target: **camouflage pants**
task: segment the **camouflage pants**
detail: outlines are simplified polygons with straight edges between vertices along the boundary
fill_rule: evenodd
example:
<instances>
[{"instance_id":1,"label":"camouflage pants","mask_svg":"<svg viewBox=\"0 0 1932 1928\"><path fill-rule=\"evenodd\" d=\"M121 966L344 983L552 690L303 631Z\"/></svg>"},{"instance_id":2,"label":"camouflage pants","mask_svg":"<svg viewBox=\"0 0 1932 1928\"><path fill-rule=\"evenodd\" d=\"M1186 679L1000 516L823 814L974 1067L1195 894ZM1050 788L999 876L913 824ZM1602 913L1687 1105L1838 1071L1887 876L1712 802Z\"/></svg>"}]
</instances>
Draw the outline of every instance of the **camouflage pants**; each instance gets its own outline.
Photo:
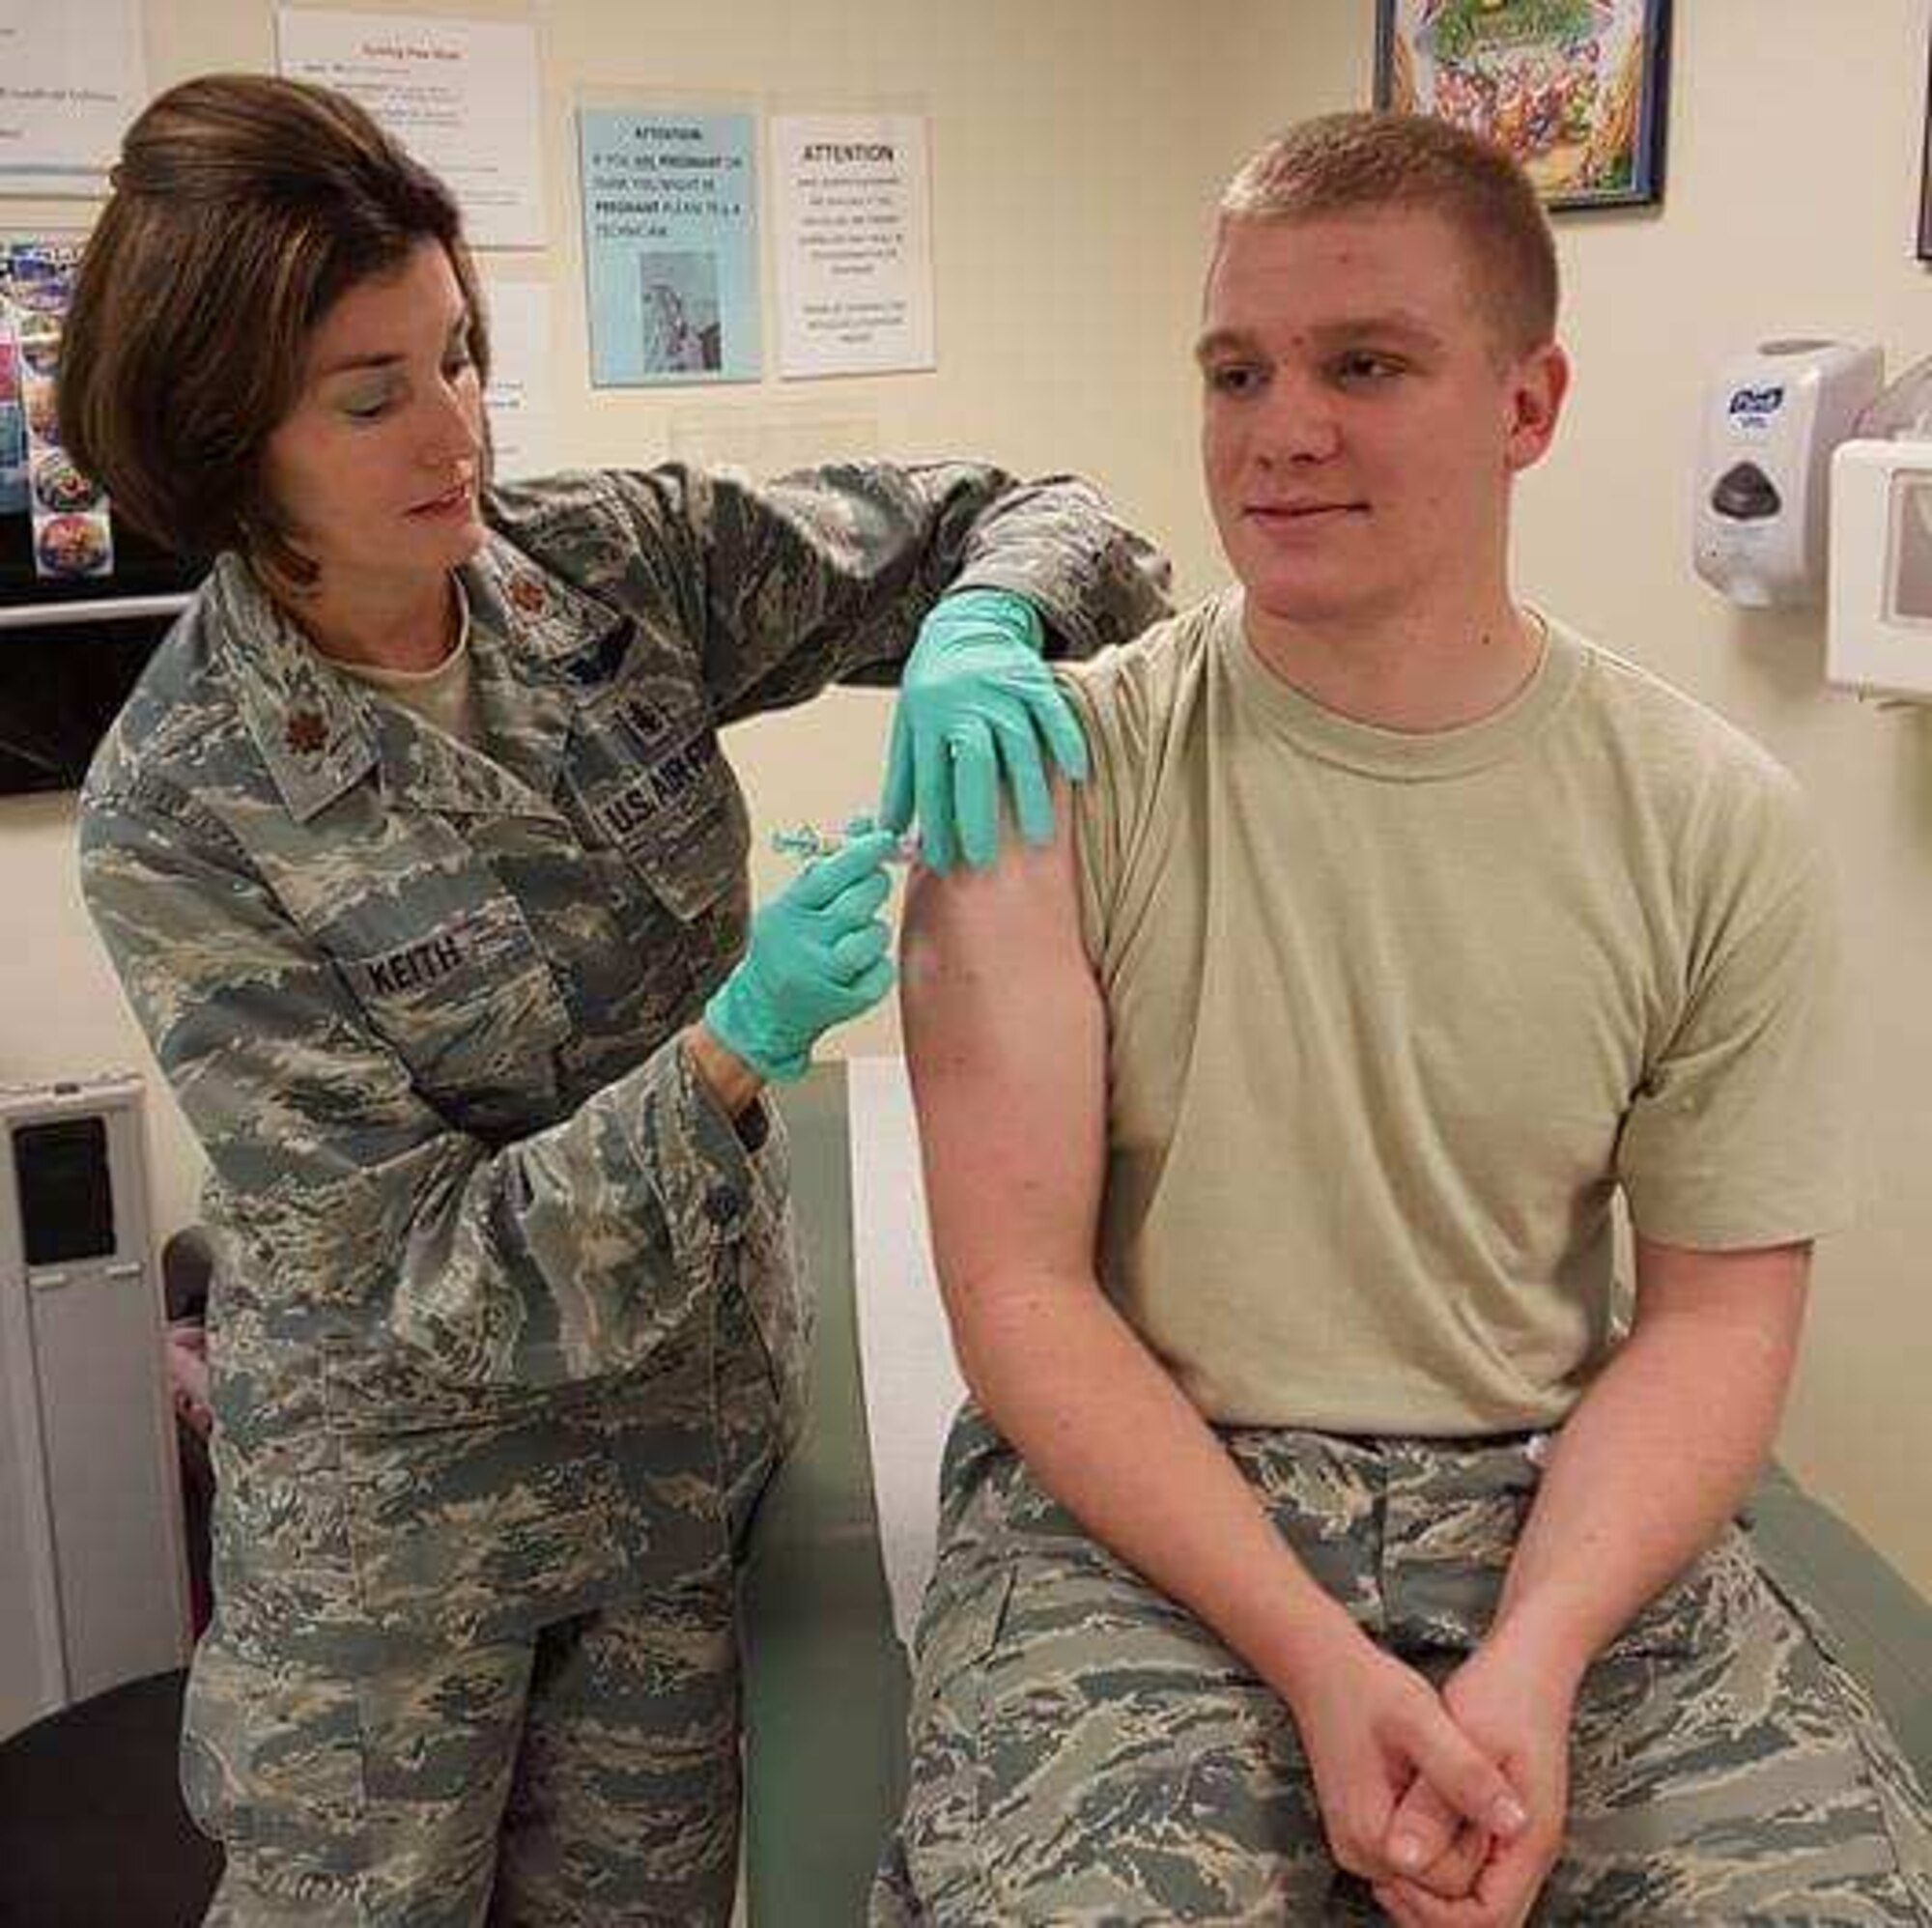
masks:
<instances>
[{"instance_id":1,"label":"camouflage pants","mask_svg":"<svg viewBox=\"0 0 1932 1928\"><path fill-rule=\"evenodd\" d=\"M195 1800L202 1825L225 1840L228 1868L208 1921L234 1928L471 1928L471 1924L725 1923L732 1904L737 1805L736 1673L727 1593L692 1591L681 1603L658 1599L545 1629L533 1641L396 1655L393 1664L354 1680L239 1658L216 1647L197 1657L187 1712L201 1748L226 1755L225 1786L218 1800Z\"/></svg>"},{"instance_id":2,"label":"camouflage pants","mask_svg":"<svg viewBox=\"0 0 1932 1928\"><path fill-rule=\"evenodd\" d=\"M266 1504L282 1511L316 1502L386 1509L361 1521L360 1618L350 1618L307 1574L268 1577L258 1557L245 1584L224 1595L191 1669L184 1734L184 1789L191 1813L226 1849L226 1872L207 1920L230 1928L724 1928L734 1900L739 1815L739 1690L735 1556L790 1424L735 1295L712 1335L662 1377L627 1392L625 1411L583 1392L563 1417L511 1429L471 1426L408 1434L412 1460L366 1490L353 1459L337 1491L267 1491ZM322 1628L300 1610L321 1602ZM367 1456L398 1451L385 1437Z\"/></svg>"},{"instance_id":3,"label":"camouflage pants","mask_svg":"<svg viewBox=\"0 0 1932 1928\"><path fill-rule=\"evenodd\" d=\"M873 1928L1002 1928L1020 1923L1093 1924L1371 1922L1380 1918L1365 1888L1332 1863L1287 1708L1193 1618L1094 1545L970 1410L948 1448L940 1557L923 1613L912 1719L912 1786L872 1898ZM1820 1644L1802 1608L1777 1594L1735 1530L1635 1619L1588 1672L1575 1710L1570 1824L1533 1922L1662 1928L1690 1923L1900 1924L1932 1922L1932 1839L1925 1801L1865 1696ZM1383 1647L1439 1682L1472 1649L1488 1623L1538 1475L1523 1442L1375 1442L1301 1432L1234 1432L1225 1440L1298 1557Z\"/></svg>"}]
</instances>

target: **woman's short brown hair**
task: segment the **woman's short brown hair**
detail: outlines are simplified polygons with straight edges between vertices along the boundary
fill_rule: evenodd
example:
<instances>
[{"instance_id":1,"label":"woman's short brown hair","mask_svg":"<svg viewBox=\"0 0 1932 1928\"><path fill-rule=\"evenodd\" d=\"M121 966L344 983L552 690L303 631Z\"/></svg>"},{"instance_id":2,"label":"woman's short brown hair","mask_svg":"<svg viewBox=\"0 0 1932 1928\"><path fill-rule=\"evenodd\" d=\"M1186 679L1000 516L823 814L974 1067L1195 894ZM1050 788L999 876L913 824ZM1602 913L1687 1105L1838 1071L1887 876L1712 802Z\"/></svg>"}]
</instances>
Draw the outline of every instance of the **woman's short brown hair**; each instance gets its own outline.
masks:
<instances>
[{"instance_id":1,"label":"woman's short brown hair","mask_svg":"<svg viewBox=\"0 0 1932 1928\"><path fill-rule=\"evenodd\" d=\"M239 548L287 581L312 581L315 570L295 547L265 484L265 443L298 398L306 339L328 307L355 282L398 269L425 240L443 246L470 311L469 354L487 381L488 337L474 274L451 193L350 99L318 86L250 73L190 79L158 96L127 130L109 199L84 250L64 332L58 390L62 437L76 462L109 490L116 512L169 548L197 558Z\"/></svg>"},{"instance_id":2,"label":"woman's short brown hair","mask_svg":"<svg viewBox=\"0 0 1932 1928\"><path fill-rule=\"evenodd\" d=\"M1503 148L1438 118L1384 111L1331 114L1302 123L1265 144L1236 174L1220 201L1221 220L1303 220L1397 207L1433 213L1448 223L1462 241L1476 292L1510 354L1521 354L1551 340L1558 304L1558 271L1553 240L1541 202L1523 170Z\"/></svg>"}]
</instances>

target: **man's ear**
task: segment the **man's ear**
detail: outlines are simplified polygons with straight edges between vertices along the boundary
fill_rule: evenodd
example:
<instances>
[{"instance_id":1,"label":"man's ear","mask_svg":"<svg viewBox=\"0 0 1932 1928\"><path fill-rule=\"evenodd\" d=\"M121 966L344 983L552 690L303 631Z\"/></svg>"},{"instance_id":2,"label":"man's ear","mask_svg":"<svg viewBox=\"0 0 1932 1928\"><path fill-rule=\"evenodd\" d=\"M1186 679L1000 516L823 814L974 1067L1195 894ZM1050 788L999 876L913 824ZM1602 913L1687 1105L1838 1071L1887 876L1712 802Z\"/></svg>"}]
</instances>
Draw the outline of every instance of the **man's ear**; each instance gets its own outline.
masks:
<instances>
[{"instance_id":1,"label":"man's ear","mask_svg":"<svg viewBox=\"0 0 1932 1928\"><path fill-rule=\"evenodd\" d=\"M1533 349L1513 363L1507 375L1509 417L1505 446L1506 467L1513 472L1528 468L1541 459L1553 439L1570 381L1570 367L1562 347L1552 341Z\"/></svg>"}]
</instances>

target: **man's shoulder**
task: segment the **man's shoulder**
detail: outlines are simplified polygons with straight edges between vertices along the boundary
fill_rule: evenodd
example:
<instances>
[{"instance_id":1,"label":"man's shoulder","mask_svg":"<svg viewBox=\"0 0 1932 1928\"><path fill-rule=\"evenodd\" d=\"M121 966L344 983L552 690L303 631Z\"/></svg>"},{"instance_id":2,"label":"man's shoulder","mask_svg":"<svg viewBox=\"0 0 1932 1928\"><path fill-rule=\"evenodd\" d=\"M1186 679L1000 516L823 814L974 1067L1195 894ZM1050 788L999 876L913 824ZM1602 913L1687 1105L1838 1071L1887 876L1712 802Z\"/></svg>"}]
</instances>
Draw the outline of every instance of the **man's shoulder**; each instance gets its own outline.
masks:
<instances>
[{"instance_id":1,"label":"man's shoulder","mask_svg":"<svg viewBox=\"0 0 1932 1928\"><path fill-rule=\"evenodd\" d=\"M1783 773L1783 767L1764 745L1706 701L1641 664L1573 631L1566 632L1585 656L1589 669L1588 683L1598 711L1605 719L1662 734L1662 749L1693 748L1705 758L1766 776Z\"/></svg>"},{"instance_id":2,"label":"man's shoulder","mask_svg":"<svg viewBox=\"0 0 1932 1928\"><path fill-rule=\"evenodd\" d=\"M1637 662L1570 632L1574 643L1583 651L1587 662L1585 718L1592 727L1622 740L1656 783L1690 782L1703 789L1715 781L1733 784L1745 791L1795 792L1797 780L1767 746L1718 709Z\"/></svg>"},{"instance_id":3,"label":"man's shoulder","mask_svg":"<svg viewBox=\"0 0 1932 1928\"><path fill-rule=\"evenodd\" d=\"M1207 599L1090 659L1056 663L1055 675L1089 725L1141 740L1159 733L1161 725L1191 707L1212 656L1216 638L1230 617L1230 592Z\"/></svg>"},{"instance_id":4,"label":"man's shoulder","mask_svg":"<svg viewBox=\"0 0 1932 1928\"><path fill-rule=\"evenodd\" d=\"M1792 854L1815 841L1817 833L1806 798L1796 777L1766 746L1713 706L1631 659L1577 638L1588 660L1576 722L1595 739L1593 747L1631 808L1659 830L1687 874L1714 862L1728 870L1747 852L1766 859L1780 846Z\"/></svg>"}]
</instances>

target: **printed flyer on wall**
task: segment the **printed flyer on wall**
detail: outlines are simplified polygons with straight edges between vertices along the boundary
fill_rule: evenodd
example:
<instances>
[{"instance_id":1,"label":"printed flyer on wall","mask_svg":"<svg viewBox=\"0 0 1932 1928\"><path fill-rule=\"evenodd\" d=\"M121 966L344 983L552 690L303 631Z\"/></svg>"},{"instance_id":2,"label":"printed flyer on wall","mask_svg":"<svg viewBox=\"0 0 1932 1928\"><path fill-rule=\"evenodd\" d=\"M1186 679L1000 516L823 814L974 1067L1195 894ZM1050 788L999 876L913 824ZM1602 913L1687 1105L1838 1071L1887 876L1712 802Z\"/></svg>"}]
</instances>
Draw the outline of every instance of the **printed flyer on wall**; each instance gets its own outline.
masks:
<instances>
[{"instance_id":1,"label":"printed flyer on wall","mask_svg":"<svg viewBox=\"0 0 1932 1928\"><path fill-rule=\"evenodd\" d=\"M789 378L931 369L935 364L926 124L915 115L779 116L772 124L779 293L781 373Z\"/></svg>"},{"instance_id":2,"label":"printed flyer on wall","mask_svg":"<svg viewBox=\"0 0 1932 1928\"><path fill-rule=\"evenodd\" d=\"M0 0L0 194L94 197L103 191L105 174L118 152L122 134L148 95L140 0Z\"/></svg>"},{"instance_id":3,"label":"printed flyer on wall","mask_svg":"<svg viewBox=\"0 0 1932 1928\"><path fill-rule=\"evenodd\" d=\"M753 120L749 114L688 114L586 108L580 111L581 159L593 386L716 383L756 380L761 368Z\"/></svg>"},{"instance_id":4,"label":"printed flyer on wall","mask_svg":"<svg viewBox=\"0 0 1932 1928\"><path fill-rule=\"evenodd\" d=\"M277 48L281 72L345 92L446 183L461 205L467 238L476 249L540 247L547 241L540 169L538 61L535 28L529 24L283 8L277 17Z\"/></svg>"},{"instance_id":5,"label":"printed flyer on wall","mask_svg":"<svg viewBox=\"0 0 1932 1928\"><path fill-rule=\"evenodd\" d=\"M552 380L552 316L550 291L545 284L490 280L483 291L490 323L491 379L484 398L491 438L493 473L499 480L544 474L554 467L554 427Z\"/></svg>"}]
</instances>

